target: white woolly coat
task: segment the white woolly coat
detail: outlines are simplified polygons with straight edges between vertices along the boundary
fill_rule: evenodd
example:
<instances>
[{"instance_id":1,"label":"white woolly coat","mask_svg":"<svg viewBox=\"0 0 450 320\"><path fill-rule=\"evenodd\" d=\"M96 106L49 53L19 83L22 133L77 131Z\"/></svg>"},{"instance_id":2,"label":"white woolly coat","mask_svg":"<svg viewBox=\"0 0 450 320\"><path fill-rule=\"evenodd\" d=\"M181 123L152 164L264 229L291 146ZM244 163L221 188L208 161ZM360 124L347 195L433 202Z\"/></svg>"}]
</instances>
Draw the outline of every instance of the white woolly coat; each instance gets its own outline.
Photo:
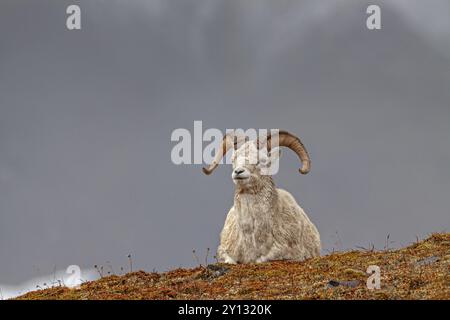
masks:
<instances>
[{"instance_id":1,"label":"white woolly coat","mask_svg":"<svg viewBox=\"0 0 450 320\"><path fill-rule=\"evenodd\" d=\"M241 193L237 190L235 194L234 205L229 211L221 234L218 255L219 261L227 263L242 263L263 262L271 260L296 260L300 261L320 255L321 246L319 233L317 229L289 192L281 189L276 189L270 177L265 177L262 188L253 193L249 192Z\"/></svg>"}]
</instances>

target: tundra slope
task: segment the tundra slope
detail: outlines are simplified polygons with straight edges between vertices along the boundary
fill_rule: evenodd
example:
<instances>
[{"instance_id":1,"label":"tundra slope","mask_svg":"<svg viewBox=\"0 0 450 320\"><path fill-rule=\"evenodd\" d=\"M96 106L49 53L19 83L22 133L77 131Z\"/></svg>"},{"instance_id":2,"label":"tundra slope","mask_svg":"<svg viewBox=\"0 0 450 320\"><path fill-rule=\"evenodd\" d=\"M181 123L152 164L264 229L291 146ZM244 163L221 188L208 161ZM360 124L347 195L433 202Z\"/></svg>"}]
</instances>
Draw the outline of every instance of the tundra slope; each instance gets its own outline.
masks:
<instances>
[{"instance_id":1,"label":"tundra slope","mask_svg":"<svg viewBox=\"0 0 450 320\"><path fill-rule=\"evenodd\" d=\"M294 151L299 157L302 162L302 167L299 171L303 174L308 173L310 168L310 158L305 148L299 138L285 131L280 131L275 137L270 135L263 140L243 141L243 137L232 134L227 134L222 141L222 146L211 165L203 170L206 174L210 174L218 165L223 156L233 147L234 151L232 157L233 170L232 178L235 185L234 206L229 210L222 233L217 253L219 261L232 264L241 263L263 262L273 260L296 260L300 261L320 255L321 246L319 233L317 229L289 192L275 187L272 177L267 169L280 157L280 149L272 146L287 147Z\"/></svg>"},{"instance_id":2,"label":"tundra slope","mask_svg":"<svg viewBox=\"0 0 450 320\"><path fill-rule=\"evenodd\" d=\"M380 251L370 250L354 250L342 252L333 251L333 253L301 262L283 261L274 261L261 264L244 264L232 265L214 264L207 267L201 266L191 269L177 269L162 273L148 273L141 271L134 272L123 275L113 275L94 281L83 283L79 289L75 290L59 286L43 290L38 290L17 298L22 300L33 299L68 299L87 300L110 299L120 300L125 299L176 299L180 300L191 299L237 299L241 300L256 299L407 299L450 299L450 233L436 233L424 240L412 244L405 248L393 250L384 249ZM369 265L378 265L382 273L381 289L377 290L369 290L365 284L369 275L365 273ZM329 286L331 280L341 282L358 280L357 286Z\"/></svg>"}]
</instances>

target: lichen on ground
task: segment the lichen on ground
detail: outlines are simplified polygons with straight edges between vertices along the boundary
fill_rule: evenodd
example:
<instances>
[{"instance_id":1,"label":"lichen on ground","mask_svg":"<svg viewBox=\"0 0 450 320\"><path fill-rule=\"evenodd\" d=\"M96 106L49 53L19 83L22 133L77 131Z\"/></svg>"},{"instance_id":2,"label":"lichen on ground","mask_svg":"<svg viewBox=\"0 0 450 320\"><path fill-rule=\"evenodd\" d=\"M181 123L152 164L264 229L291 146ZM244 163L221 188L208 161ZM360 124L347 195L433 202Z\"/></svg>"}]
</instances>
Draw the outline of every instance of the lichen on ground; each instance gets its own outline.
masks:
<instances>
[{"instance_id":1,"label":"lichen on ground","mask_svg":"<svg viewBox=\"0 0 450 320\"><path fill-rule=\"evenodd\" d=\"M401 249L380 251L366 250L338 252L301 262L277 261L260 264L232 265L216 264L205 267L201 266L191 269L178 269L163 273L147 273L143 271L134 272L119 276L113 275L82 284L80 289L71 289L64 287L57 287L31 292L16 299L140 299L450 299L450 233L432 234L429 238ZM367 277L366 271L369 265L379 265L381 273L380 289L369 290L366 285Z\"/></svg>"}]
</instances>

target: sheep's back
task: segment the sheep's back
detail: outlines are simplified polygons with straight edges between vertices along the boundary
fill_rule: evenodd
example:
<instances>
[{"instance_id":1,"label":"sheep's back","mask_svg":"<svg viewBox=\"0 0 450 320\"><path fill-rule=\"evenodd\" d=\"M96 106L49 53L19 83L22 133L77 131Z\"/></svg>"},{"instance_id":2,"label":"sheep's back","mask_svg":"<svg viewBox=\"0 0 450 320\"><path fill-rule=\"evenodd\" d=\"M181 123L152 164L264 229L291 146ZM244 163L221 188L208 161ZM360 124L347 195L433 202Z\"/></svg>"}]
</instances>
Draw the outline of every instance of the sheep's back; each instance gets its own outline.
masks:
<instances>
[{"instance_id":1,"label":"sheep's back","mask_svg":"<svg viewBox=\"0 0 450 320\"><path fill-rule=\"evenodd\" d=\"M277 189L279 201L279 212L274 217L274 234L276 241L279 241L281 245L301 251L300 255L305 255L305 258L320 255L320 236L316 227L309 218L305 212L292 195L288 191L281 189Z\"/></svg>"}]
</instances>

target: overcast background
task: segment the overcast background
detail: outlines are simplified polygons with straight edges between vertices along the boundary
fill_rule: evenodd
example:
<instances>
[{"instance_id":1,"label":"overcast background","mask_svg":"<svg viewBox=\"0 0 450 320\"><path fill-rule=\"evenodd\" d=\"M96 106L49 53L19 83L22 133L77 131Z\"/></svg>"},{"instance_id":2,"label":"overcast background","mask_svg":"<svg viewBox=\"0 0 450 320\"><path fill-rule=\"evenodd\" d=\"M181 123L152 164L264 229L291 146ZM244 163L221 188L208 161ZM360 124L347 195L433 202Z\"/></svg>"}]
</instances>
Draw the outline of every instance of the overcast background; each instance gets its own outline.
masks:
<instances>
[{"instance_id":1,"label":"overcast background","mask_svg":"<svg viewBox=\"0 0 450 320\"><path fill-rule=\"evenodd\" d=\"M61 1L1 0L0 7L0 284L13 285L77 264L84 270L110 262L117 273L122 266L128 271L127 255L132 253L134 268L160 271L197 264L191 254L194 248L202 261L209 246L215 253L224 219L234 199L230 165L220 166L212 176L204 176L199 165L174 166L170 159L172 131L177 128L193 129L193 120L202 120L204 128L281 128L301 136L312 157L312 171L306 177L298 174L299 163L294 153L285 149L276 183L291 192L318 227L323 241L323 253L373 244L382 249L389 233L392 247L406 245L433 232L445 231L450 225L450 1L375 1L199 0ZM68 31L65 26L67 5L76 3L82 7L82 31ZM366 30L367 4L380 4L382 11L382 31Z\"/></svg>"}]
</instances>

